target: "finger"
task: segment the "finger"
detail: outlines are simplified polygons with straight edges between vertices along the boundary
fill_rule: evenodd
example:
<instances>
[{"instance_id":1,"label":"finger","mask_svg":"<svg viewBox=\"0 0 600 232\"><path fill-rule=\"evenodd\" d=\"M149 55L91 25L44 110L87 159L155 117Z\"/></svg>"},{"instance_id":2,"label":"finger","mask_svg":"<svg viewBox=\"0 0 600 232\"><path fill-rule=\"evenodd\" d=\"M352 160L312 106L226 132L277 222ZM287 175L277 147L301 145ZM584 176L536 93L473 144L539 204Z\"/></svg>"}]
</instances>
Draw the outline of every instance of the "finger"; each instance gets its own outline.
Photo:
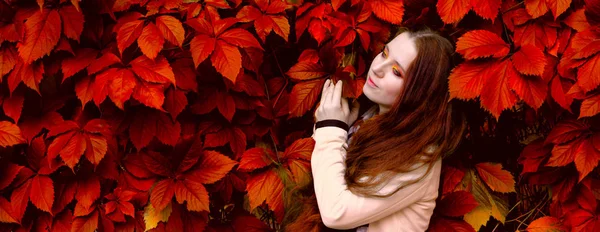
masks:
<instances>
[{"instance_id":1,"label":"finger","mask_svg":"<svg viewBox=\"0 0 600 232\"><path fill-rule=\"evenodd\" d=\"M320 102L320 105L322 105L324 101L326 94L327 89L331 82L330 83L330 79L327 79L324 84L322 91Z\"/></svg>"},{"instance_id":2,"label":"finger","mask_svg":"<svg viewBox=\"0 0 600 232\"><path fill-rule=\"evenodd\" d=\"M333 89L335 85L333 82L334 81L331 81L329 87L328 85L327 90L324 101L324 104L330 104L331 102L332 95L333 91Z\"/></svg>"},{"instance_id":3,"label":"finger","mask_svg":"<svg viewBox=\"0 0 600 232\"><path fill-rule=\"evenodd\" d=\"M346 115L350 115L350 110L348 104L348 99L346 98L342 98L341 101L342 110L345 116Z\"/></svg>"},{"instance_id":4,"label":"finger","mask_svg":"<svg viewBox=\"0 0 600 232\"><path fill-rule=\"evenodd\" d=\"M344 82L340 80L335 84L333 94L331 101L334 103L339 104L339 103L341 99L343 83Z\"/></svg>"}]
</instances>

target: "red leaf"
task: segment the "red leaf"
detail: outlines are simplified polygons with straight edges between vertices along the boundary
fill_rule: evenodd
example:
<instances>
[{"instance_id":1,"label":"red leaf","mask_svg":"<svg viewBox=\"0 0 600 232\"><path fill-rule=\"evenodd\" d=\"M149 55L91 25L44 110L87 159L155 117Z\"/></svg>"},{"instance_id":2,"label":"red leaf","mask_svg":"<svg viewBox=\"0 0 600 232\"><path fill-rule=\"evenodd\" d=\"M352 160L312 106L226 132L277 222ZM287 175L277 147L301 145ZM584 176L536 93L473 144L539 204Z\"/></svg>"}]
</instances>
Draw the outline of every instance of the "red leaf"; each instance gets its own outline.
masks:
<instances>
[{"instance_id":1,"label":"red leaf","mask_svg":"<svg viewBox=\"0 0 600 232\"><path fill-rule=\"evenodd\" d=\"M515 192L515 182L511 173L507 171L502 169L502 164L486 163L480 163L476 165L476 169L480 176L493 191L504 193Z\"/></svg>"},{"instance_id":2,"label":"red leaf","mask_svg":"<svg viewBox=\"0 0 600 232\"><path fill-rule=\"evenodd\" d=\"M4 100L2 107L5 115L11 118L17 123L19 121L23 107L24 100L23 91L19 91L14 93L9 97L2 100Z\"/></svg>"},{"instance_id":3,"label":"red leaf","mask_svg":"<svg viewBox=\"0 0 600 232\"><path fill-rule=\"evenodd\" d=\"M283 156L289 159L302 159L308 161L310 161L314 147L315 143L314 139L310 138L305 138L294 141L290 146L289 145L286 149Z\"/></svg>"},{"instance_id":4,"label":"red leaf","mask_svg":"<svg viewBox=\"0 0 600 232\"><path fill-rule=\"evenodd\" d=\"M165 98L164 93L165 86L160 84L154 84L143 82L138 82L138 83L133 93L133 98L137 100L143 104L150 107L163 111L162 107Z\"/></svg>"},{"instance_id":5,"label":"red leaf","mask_svg":"<svg viewBox=\"0 0 600 232\"><path fill-rule=\"evenodd\" d=\"M61 8L59 11L62 21L64 27L63 32L67 38L75 40L79 42L79 39L84 27L84 17L82 13L73 6L69 5Z\"/></svg>"},{"instance_id":6,"label":"red leaf","mask_svg":"<svg viewBox=\"0 0 600 232\"><path fill-rule=\"evenodd\" d=\"M216 69L221 74L232 82L236 84L236 78L241 68L241 55L238 48L220 40L217 40L215 46L214 52L211 57L212 64Z\"/></svg>"},{"instance_id":7,"label":"red leaf","mask_svg":"<svg viewBox=\"0 0 600 232\"><path fill-rule=\"evenodd\" d=\"M163 15L156 18L156 25L163 36L166 40L175 45L181 47L185 38L185 32L181 22L177 19L171 16L167 15Z\"/></svg>"},{"instance_id":8,"label":"red leaf","mask_svg":"<svg viewBox=\"0 0 600 232\"><path fill-rule=\"evenodd\" d=\"M66 182L60 182L56 184L55 193L55 200L52 209L53 214L55 215L59 213L70 203L71 203L75 196L77 189L77 182L73 181L68 181ZM67 210L68 213L71 210Z\"/></svg>"},{"instance_id":9,"label":"red leaf","mask_svg":"<svg viewBox=\"0 0 600 232\"><path fill-rule=\"evenodd\" d=\"M561 78L557 74L553 79L551 83L551 93L550 93L555 102L557 103L563 108L571 112L570 107L573 101L573 98L569 95L566 94L569 89L573 86L573 84Z\"/></svg>"},{"instance_id":10,"label":"red leaf","mask_svg":"<svg viewBox=\"0 0 600 232\"><path fill-rule=\"evenodd\" d=\"M177 87L183 90L187 91L191 91L198 92L198 85L196 80L196 76L195 67L192 59L187 58L183 59L178 59L174 61L171 65L175 76L176 82Z\"/></svg>"},{"instance_id":11,"label":"red leaf","mask_svg":"<svg viewBox=\"0 0 600 232\"><path fill-rule=\"evenodd\" d=\"M177 202L181 204L185 201L187 201L187 209L190 211L209 211L209 198L208 193L205 187L201 183L187 179L183 180L185 181L180 181L175 184L175 194Z\"/></svg>"},{"instance_id":12,"label":"red leaf","mask_svg":"<svg viewBox=\"0 0 600 232\"><path fill-rule=\"evenodd\" d=\"M309 80L321 78L327 74L328 73L324 71L324 69L320 64L311 62L304 62L300 61L302 62L297 63L289 69L286 73L291 78L295 80L301 81L304 80Z\"/></svg>"},{"instance_id":13,"label":"red leaf","mask_svg":"<svg viewBox=\"0 0 600 232\"><path fill-rule=\"evenodd\" d=\"M164 42L164 37L162 36L160 31L156 25L152 23L148 23L143 29L141 34L137 40L139 46L142 53L152 60L156 58L158 54L162 49Z\"/></svg>"},{"instance_id":14,"label":"red leaf","mask_svg":"<svg viewBox=\"0 0 600 232\"><path fill-rule=\"evenodd\" d=\"M199 167L193 170L188 173L186 178L204 184L212 184L218 181L228 174L233 167L237 164L237 162L222 154L218 152L205 150L199 162Z\"/></svg>"},{"instance_id":15,"label":"red leaf","mask_svg":"<svg viewBox=\"0 0 600 232\"><path fill-rule=\"evenodd\" d=\"M434 218L428 231L435 232L475 232L475 230L471 225L466 222L462 220L451 220L440 217L438 218Z\"/></svg>"},{"instance_id":16,"label":"red leaf","mask_svg":"<svg viewBox=\"0 0 600 232\"><path fill-rule=\"evenodd\" d=\"M290 117L299 117L303 115L308 111L314 106L318 99L317 98L321 92L325 80L321 79L299 83L293 87L289 101L290 109Z\"/></svg>"},{"instance_id":17,"label":"red leaf","mask_svg":"<svg viewBox=\"0 0 600 232\"><path fill-rule=\"evenodd\" d=\"M548 90L547 82L538 77L534 76L525 76L518 74L520 73L513 72L513 75L509 76L509 82L510 88L516 92L518 96L522 99L529 105L533 108L537 110L543 103L546 98Z\"/></svg>"},{"instance_id":18,"label":"red leaf","mask_svg":"<svg viewBox=\"0 0 600 232\"><path fill-rule=\"evenodd\" d=\"M537 172L539 166L549 155L551 150L549 147L545 147L542 139L534 141L527 145L522 151L519 158L518 157L518 162L523 165L523 169L521 175L525 174L523 173Z\"/></svg>"},{"instance_id":19,"label":"red leaf","mask_svg":"<svg viewBox=\"0 0 600 232\"><path fill-rule=\"evenodd\" d=\"M153 61L144 56L139 56L134 60L130 63L134 72L145 81L156 83L171 83L176 84L175 77L171 67L167 60L163 56L159 56Z\"/></svg>"},{"instance_id":20,"label":"red leaf","mask_svg":"<svg viewBox=\"0 0 600 232\"><path fill-rule=\"evenodd\" d=\"M187 98L184 92L178 89L173 88L169 88L167 91L165 98L164 107L166 111L170 113L171 118L176 121L177 116L185 109L188 103Z\"/></svg>"},{"instance_id":21,"label":"red leaf","mask_svg":"<svg viewBox=\"0 0 600 232\"><path fill-rule=\"evenodd\" d=\"M86 136L86 146L87 148L85 154L86 157L90 162L96 166L97 165L101 163L99 162L103 159L107 152L108 148L107 142L105 137L91 134Z\"/></svg>"},{"instance_id":22,"label":"red leaf","mask_svg":"<svg viewBox=\"0 0 600 232\"><path fill-rule=\"evenodd\" d=\"M455 168L451 166L447 166L442 169L442 174L443 180L442 184L443 188L442 190L442 194L453 192L457 185L461 182L465 175L465 173L463 170Z\"/></svg>"},{"instance_id":23,"label":"red leaf","mask_svg":"<svg viewBox=\"0 0 600 232\"><path fill-rule=\"evenodd\" d=\"M54 202L54 190L53 181L49 177L40 175L36 175L31 182L31 188L30 199L33 204L39 209L48 212L52 214L51 208Z\"/></svg>"},{"instance_id":24,"label":"red leaf","mask_svg":"<svg viewBox=\"0 0 600 232\"><path fill-rule=\"evenodd\" d=\"M492 57L496 58L500 58L506 56L510 50L510 46L503 41L498 35L492 32L484 30L473 30L466 33L457 40L456 47L456 51L462 55L467 59L474 59L492 56Z\"/></svg>"},{"instance_id":25,"label":"red leaf","mask_svg":"<svg viewBox=\"0 0 600 232\"><path fill-rule=\"evenodd\" d=\"M136 79L134 75L130 70L126 69L120 69L114 73L108 85L108 91L110 98L114 103L118 107L122 110L124 109L124 102L129 99L133 91L136 86Z\"/></svg>"},{"instance_id":26,"label":"red leaf","mask_svg":"<svg viewBox=\"0 0 600 232\"><path fill-rule=\"evenodd\" d=\"M27 207L28 201L29 203L31 184L31 180L29 179L22 185L18 188L13 191L11 195L11 201L12 213L11 215L20 222L23 217ZM26 170L28 169L24 169L22 170Z\"/></svg>"},{"instance_id":27,"label":"red leaf","mask_svg":"<svg viewBox=\"0 0 600 232\"><path fill-rule=\"evenodd\" d=\"M513 63L516 69L523 74L532 75L536 75L540 76L543 74L546 63L546 59L544 54L542 50L537 47L530 45L523 45L512 57Z\"/></svg>"},{"instance_id":28,"label":"red leaf","mask_svg":"<svg viewBox=\"0 0 600 232\"><path fill-rule=\"evenodd\" d=\"M59 13L55 10L46 9L39 11L32 15L25 23L25 40L17 45L19 53L23 60L24 64L30 64L34 61L50 53L59 40L61 32L61 21Z\"/></svg>"},{"instance_id":29,"label":"red leaf","mask_svg":"<svg viewBox=\"0 0 600 232\"><path fill-rule=\"evenodd\" d=\"M175 193L176 187L174 182L170 179L166 179L159 182L152 188L150 196L150 201L157 211L160 211L166 207L171 201Z\"/></svg>"},{"instance_id":30,"label":"red leaf","mask_svg":"<svg viewBox=\"0 0 600 232\"><path fill-rule=\"evenodd\" d=\"M146 152L148 153L141 153L142 155L142 160L146 168L151 172L155 174L168 177L172 175L172 173L169 160L165 157L159 153L151 151Z\"/></svg>"},{"instance_id":31,"label":"red leaf","mask_svg":"<svg viewBox=\"0 0 600 232\"><path fill-rule=\"evenodd\" d=\"M0 190L1 190L9 186L23 167L12 163L7 162L4 162L0 163Z\"/></svg>"},{"instance_id":32,"label":"red leaf","mask_svg":"<svg viewBox=\"0 0 600 232\"><path fill-rule=\"evenodd\" d=\"M545 145L550 143L559 144L565 143L577 138L582 135L586 134L589 130L590 126L588 124L575 120L563 120L553 127L552 131L550 132L545 141Z\"/></svg>"},{"instance_id":33,"label":"red leaf","mask_svg":"<svg viewBox=\"0 0 600 232\"><path fill-rule=\"evenodd\" d=\"M8 73L14 68L18 58L16 50L11 46L4 46L4 47L0 49L0 77L1 77ZM0 37L2 37L1 34Z\"/></svg>"},{"instance_id":34,"label":"red leaf","mask_svg":"<svg viewBox=\"0 0 600 232\"><path fill-rule=\"evenodd\" d=\"M93 175L85 179L80 179L78 182L77 191L75 197L80 205L89 210L92 205L100 196L100 183L98 177Z\"/></svg>"},{"instance_id":35,"label":"red leaf","mask_svg":"<svg viewBox=\"0 0 600 232\"><path fill-rule=\"evenodd\" d=\"M80 71L89 66L92 62L96 61L96 58L98 54L97 50L86 48L84 48L77 51L75 57L71 57L67 58L62 61L62 71L64 75L63 82L68 78L72 76L76 73Z\"/></svg>"},{"instance_id":36,"label":"red leaf","mask_svg":"<svg viewBox=\"0 0 600 232\"><path fill-rule=\"evenodd\" d=\"M121 59L114 54L110 52L106 52L108 53L105 53L99 58L90 64L87 68L88 75L91 75L96 73L114 64L121 62Z\"/></svg>"},{"instance_id":37,"label":"red leaf","mask_svg":"<svg viewBox=\"0 0 600 232\"><path fill-rule=\"evenodd\" d=\"M502 111L515 105L516 101L516 98L514 93L510 91L508 84L509 80L518 74L516 72L512 64L509 60L505 60L494 65L488 74L487 80L482 90L482 94L480 98L482 104L494 117L499 118Z\"/></svg>"},{"instance_id":38,"label":"red leaf","mask_svg":"<svg viewBox=\"0 0 600 232\"><path fill-rule=\"evenodd\" d=\"M14 212L13 212L11 204L3 197L0 197L0 222L7 223L19 223L20 219L14 216Z\"/></svg>"},{"instance_id":39,"label":"red leaf","mask_svg":"<svg viewBox=\"0 0 600 232\"><path fill-rule=\"evenodd\" d=\"M484 18L492 20L492 24L497 16L502 3L502 1L500 0L493 0L491 1L471 1L471 5L473 6L473 10L479 15Z\"/></svg>"},{"instance_id":40,"label":"red leaf","mask_svg":"<svg viewBox=\"0 0 600 232\"><path fill-rule=\"evenodd\" d=\"M572 12L564 21L565 24L579 32L587 30L590 26L590 25L587 20L585 14L585 8L581 8L577 10Z\"/></svg>"},{"instance_id":41,"label":"red leaf","mask_svg":"<svg viewBox=\"0 0 600 232\"><path fill-rule=\"evenodd\" d=\"M458 22L467 14L471 7L469 0L439 0L436 6L438 14L439 14L443 22L447 24L450 24Z\"/></svg>"},{"instance_id":42,"label":"red leaf","mask_svg":"<svg viewBox=\"0 0 600 232\"><path fill-rule=\"evenodd\" d=\"M369 2L374 14L385 21L389 22L393 24L400 24L404 15L404 5L402 1L384 0L373 0Z\"/></svg>"},{"instance_id":43,"label":"red leaf","mask_svg":"<svg viewBox=\"0 0 600 232\"><path fill-rule=\"evenodd\" d=\"M201 34L196 36L191 40L190 45L190 52L192 53L192 57L196 68L197 67L207 58L212 54L215 48L216 43L216 39L205 35Z\"/></svg>"},{"instance_id":44,"label":"red leaf","mask_svg":"<svg viewBox=\"0 0 600 232\"><path fill-rule=\"evenodd\" d=\"M130 138L135 147L140 150L150 143L150 142L155 135L162 143L169 145L175 145L180 136L181 130L180 124L176 121L173 123L169 117L165 114L149 110L139 110L135 120L131 124L129 130Z\"/></svg>"},{"instance_id":45,"label":"red leaf","mask_svg":"<svg viewBox=\"0 0 600 232\"><path fill-rule=\"evenodd\" d=\"M21 130L20 129L17 125L7 121L0 121L0 146L4 147L11 146L23 143L27 142L26 141L21 134Z\"/></svg>"},{"instance_id":46,"label":"red leaf","mask_svg":"<svg viewBox=\"0 0 600 232\"><path fill-rule=\"evenodd\" d=\"M477 63L468 61L460 64L460 65L453 69L449 77L449 91L451 98L456 98L465 100L474 98L479 97L481 93L483 88L486 81L487 76L493 66L494 62Z\"/></svg>"},{"instance_id":47,"label":"red leaf","mask_svg":"<svg viewBox=\"0 0 600 232\"><path fill-rule=\"evenodd\" d=\"M478 206L479 204L475 199L471 193L466 191L456 191L458 192L453 192L447 195L441 200L436 208L440 214L451 217L459 217L464 215L470 212Z\"/></svg>"},{"instance_id":48,"label":"red leaf","mask_svg":"<svg viewBox=\"0 0 600 232\"><path fill-rule=\"evenodd\" d=\"M237 28L235 28L226 31L218 36L218 39L224 40L226 42L239 47L243 48L252 47L260 49L261 51L263 50L261 46L258 41L254 38L252 34L245 30Z\"/></svg>"},{"instance_id":49,"label":"red leaf","mask_svg":"<svg viewBox=\"0 0 600 232\"><path fill-rule=\"evenodd\" d=\"M236 110L236 106L233 98L230 94L222 92L218 92L218 96L216 99L216 103L219 111L230 123L232 120Z\"/></svg>"},{"instance_id":50,"label":"red leaf","mask_svg":"<svg viewBox=\"0 0 600 232\"><path fill-rule=\"evenodd\" d=\"M589 59L584 65L580 67L577 73L577 83L586 93L596 88L600 83L600 77L598 77L597 73L600 73L600 55L596 55Z\"/></svg>"},{"instance_id":51,"label":"red leaf","mask_svg":"<svg viewBox=\"0 0 600 232\"><path fill-rule=\"evenodd\" d=\"M84 135L79 132L74 132L71 138L70 134L64 135L60 137L68 138L68 142L63 146L59 153L64 162L73 170L75 166L79 161L81 157L86 149L87 145ZM49 151L54 145L59 147L61 140L55 139L49 147Z\"/></svg>"}]
</instances>

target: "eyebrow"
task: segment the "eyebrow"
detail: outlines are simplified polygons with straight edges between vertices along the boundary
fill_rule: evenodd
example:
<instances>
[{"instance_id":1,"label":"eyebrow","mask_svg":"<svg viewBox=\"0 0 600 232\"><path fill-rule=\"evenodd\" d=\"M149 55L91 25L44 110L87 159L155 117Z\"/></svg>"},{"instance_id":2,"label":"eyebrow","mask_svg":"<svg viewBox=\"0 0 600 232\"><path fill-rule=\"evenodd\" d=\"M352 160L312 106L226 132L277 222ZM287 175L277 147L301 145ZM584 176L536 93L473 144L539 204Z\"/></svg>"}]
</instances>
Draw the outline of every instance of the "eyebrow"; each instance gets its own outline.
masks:
<instances>
[{"instance_id":1,"label":"eyebrow","mask_svg":"<svg viewBox=\"0 0 600 232\"><path fill-rule=\"evenodd\" d=\"M403 74L407 73L406 72L404 68L403 68L401 64L399 64L395 59L395 63L399 66L402 71ZM390 51L387 44L384 46L385 47L383 48L389 52L387 52L389 56L390 52Z\"/></svg>"}]
</instances>

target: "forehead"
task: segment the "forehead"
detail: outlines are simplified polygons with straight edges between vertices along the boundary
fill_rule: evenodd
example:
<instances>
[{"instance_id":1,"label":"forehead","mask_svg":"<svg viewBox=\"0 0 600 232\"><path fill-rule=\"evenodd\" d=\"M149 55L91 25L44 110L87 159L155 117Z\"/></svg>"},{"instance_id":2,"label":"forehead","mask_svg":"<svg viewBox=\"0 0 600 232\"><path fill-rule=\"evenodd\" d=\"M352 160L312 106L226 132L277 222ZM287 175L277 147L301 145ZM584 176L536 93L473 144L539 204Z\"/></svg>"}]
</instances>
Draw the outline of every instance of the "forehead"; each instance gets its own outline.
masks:
<instances>
[{"instance_id":1,"label":"forehead","mask_svg":"<svg viewBox=\"0 0 600 232\"><path fill-rule=\"evenodd\" d=\"M406 68L407 68L410 63L416 58L417 54L416 43L415 45L414 39L409 37L409 32L404 32L396 37L387 44L389 50L389 54L401 65Z\"/></svg>"}]
</instances>

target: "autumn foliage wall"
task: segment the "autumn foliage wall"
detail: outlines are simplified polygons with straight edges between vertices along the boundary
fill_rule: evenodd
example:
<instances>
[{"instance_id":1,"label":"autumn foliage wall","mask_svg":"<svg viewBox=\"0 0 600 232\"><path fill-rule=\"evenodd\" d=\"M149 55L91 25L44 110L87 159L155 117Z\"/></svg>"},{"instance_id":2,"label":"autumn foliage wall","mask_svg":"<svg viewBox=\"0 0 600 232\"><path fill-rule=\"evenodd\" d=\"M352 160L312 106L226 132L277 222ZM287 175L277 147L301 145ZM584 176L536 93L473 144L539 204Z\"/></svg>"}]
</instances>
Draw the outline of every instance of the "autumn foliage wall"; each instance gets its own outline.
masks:
<instances>
[{"instance_id":1,"label":"autumn foliage wall","mask_svg":"<svg viewBox=\"0 0 600 232\"><path fill-rule=\"evenodd\" d=\"M449 79L451 96L468 115L469 130L459 151L444 162L443 177L437 208L431 222L430 231L550 231L600 231L598 200L600 196L600 137L598 115L600 107L600 1L596 0L360 0L304 1L254 0L42 0L32 1L1 0L0 5L0 177L0 231L200 231L282 231L287 226L318 231L320 226L312 211L291 211L289 191L311 185L312 114L325 79L345 80L344 97L359 98L370 61L401 28L416 28L425 25L455 42L458 62Z\"/></svg>"}]
</instances>

